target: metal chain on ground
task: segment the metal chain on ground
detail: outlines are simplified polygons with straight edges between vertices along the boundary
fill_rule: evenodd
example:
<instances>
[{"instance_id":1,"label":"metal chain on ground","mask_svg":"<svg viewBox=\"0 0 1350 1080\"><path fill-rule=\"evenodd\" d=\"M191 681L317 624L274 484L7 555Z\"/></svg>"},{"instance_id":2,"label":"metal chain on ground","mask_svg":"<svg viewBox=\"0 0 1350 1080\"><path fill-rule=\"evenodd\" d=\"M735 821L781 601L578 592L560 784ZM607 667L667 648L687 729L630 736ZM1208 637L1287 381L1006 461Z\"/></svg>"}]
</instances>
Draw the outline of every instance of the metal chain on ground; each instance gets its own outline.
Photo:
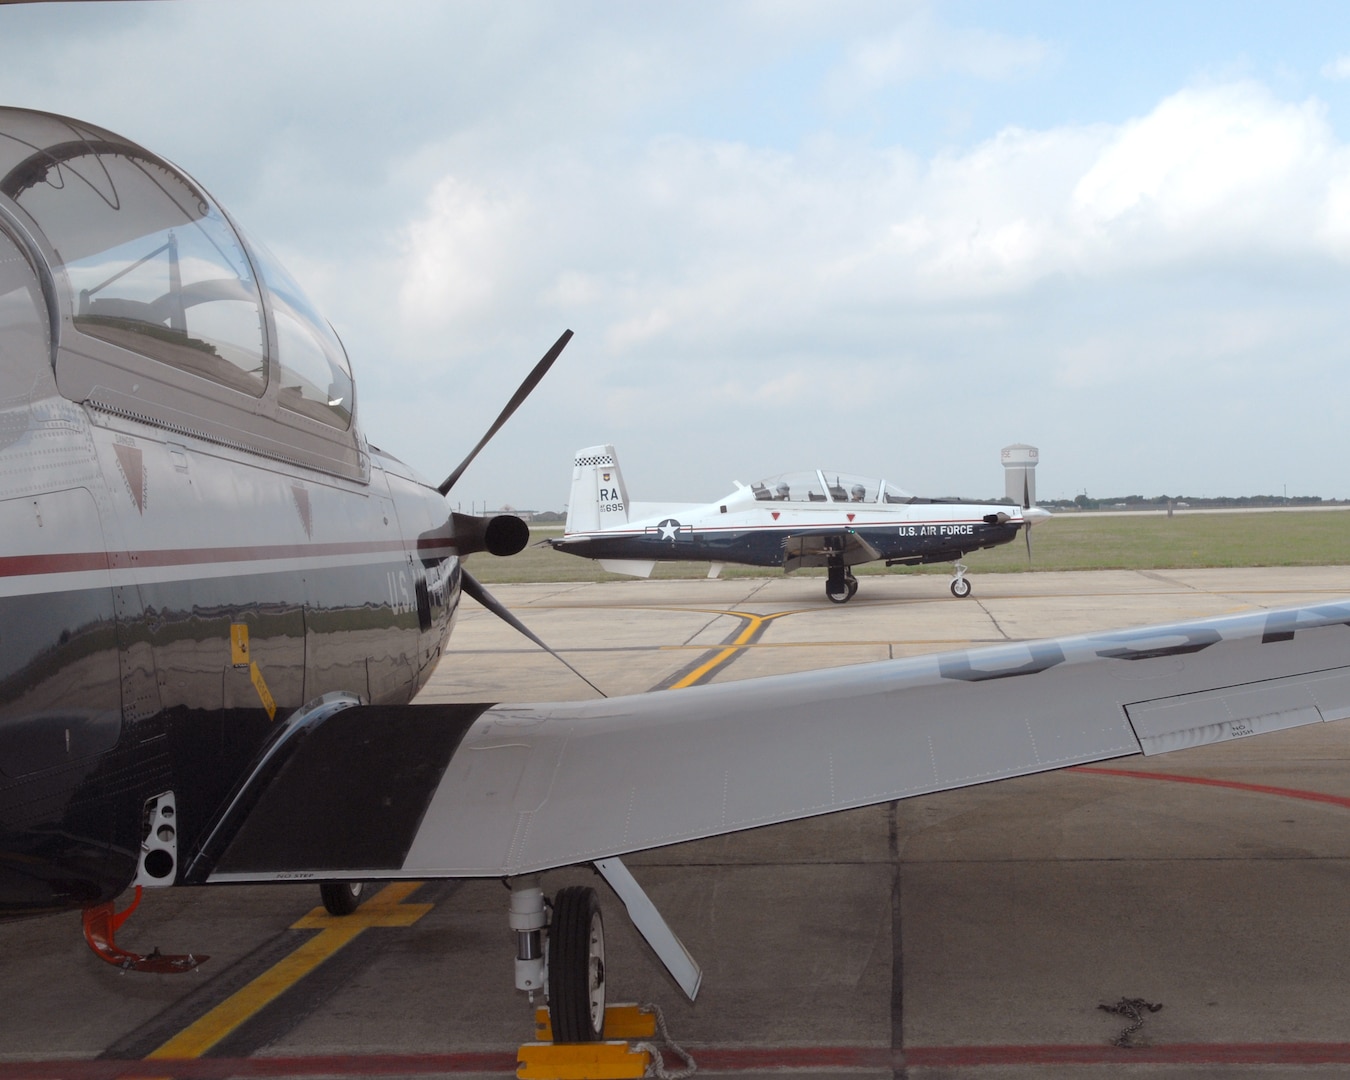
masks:
<instances>
[{"instance_id":1,"label":"metal chain on ground","mask_svg":"<svg viewBox=\"0 0 1350 1080\"><path fill-rule=\"evenodd\" d=\"M633 1045L633 1049L647 1051L651 1056L651 1063L645 1075L663 1080L685 1080L697 1071L697 1065L691 1054L676 1043L670 1036L660 1005L653 1004L640 1005L640 1011L655 1015L659 1044L652 1042L638 1042ZM661 1049L668 1050L683 1059L686 1067L676 1070L667 1070Z\"/></svg>"},{"instance_id":2,"label":"metal chain on ground","mask_svg":"<svg viewBox=\"0 0 1350 1080\"><path fill-rule=\"evenodd\" d=\"M1099 1004L1098 1008L1103 1011L1124 1017L1132 1021L1111 1043L1115 1046L1128 1049L1134 1046L1133 1035L1142 1028L1144 1021L1144 1010L1154 1014L1162 1009L1164 1005L1151 1003L1141 998L1121 998L1116 1005Z\"/></svg>"}]
</instances>

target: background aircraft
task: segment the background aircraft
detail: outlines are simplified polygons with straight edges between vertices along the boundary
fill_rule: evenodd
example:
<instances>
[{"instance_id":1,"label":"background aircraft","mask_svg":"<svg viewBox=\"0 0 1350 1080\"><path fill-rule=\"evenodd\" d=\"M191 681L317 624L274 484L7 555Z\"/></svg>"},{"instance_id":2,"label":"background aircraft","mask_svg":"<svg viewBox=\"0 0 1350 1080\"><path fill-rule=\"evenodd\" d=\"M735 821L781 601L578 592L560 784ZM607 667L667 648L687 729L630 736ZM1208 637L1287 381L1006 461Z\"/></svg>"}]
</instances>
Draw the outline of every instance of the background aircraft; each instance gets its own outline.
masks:
<instances>
[{"instance_id":1,"label":"background aircraft","mask_svg":"<svg viewBox=\"0 0 1350 1080\"><path fill-rule=\"evenodd\" d=\"M518 988L546 992L559 1041L598 1039L605 1005L603 925L594 889L569 886L545 905L543 871L589 863L616 891L643 937L691 997L701 973L620 859L629 852L1100 759L1167 750L1350 716L1350 603L1006 646L616 699L538 705L410 705L446 646L463 592L511 619L461 566L466 553L517 551L527 538L519 520L451 514L444 495L563 349L564 333L461 465L435 486L368 442L360 430L357 389L342 345L290 276L177 167L109 131L61 116L0 107L0 918L82 908L86 936L100 957L126 970L186 971L202 956L137 955L117 947L114 901L126 888L313 880L333 910L351 910L354 880L481 877L507 880Z\"/></svg>"},{"instance_id":2,"label":"background aircraft","mask_svg":"<svg viewBox=\"0 0 1350 1080\"><path fill-rule=\"evenodd\" d=\"M950 588L954 597L967 597L973 589L960 558L970 551L1007 544L1022 530L1030 557L1032 524L1051 516L1035 505L1034 471L1039 458L1036 448L1017 444L1003 450L1006 489L1014 505L916 497L882 480L825 470L783 474L747 486L738 482L730 494L709 504L631 504L613 445L601 445L576 451L564 537L548 541L555 550L597 560L608 571L647 578L658 561L711 560L710 577L716 577L724 563L782 567L786 573L802 567L828 567L824 594L834 603L847 603L859 588L852 566L880 560L887 566L955 562Z\"/></svg>"}]
</instances>

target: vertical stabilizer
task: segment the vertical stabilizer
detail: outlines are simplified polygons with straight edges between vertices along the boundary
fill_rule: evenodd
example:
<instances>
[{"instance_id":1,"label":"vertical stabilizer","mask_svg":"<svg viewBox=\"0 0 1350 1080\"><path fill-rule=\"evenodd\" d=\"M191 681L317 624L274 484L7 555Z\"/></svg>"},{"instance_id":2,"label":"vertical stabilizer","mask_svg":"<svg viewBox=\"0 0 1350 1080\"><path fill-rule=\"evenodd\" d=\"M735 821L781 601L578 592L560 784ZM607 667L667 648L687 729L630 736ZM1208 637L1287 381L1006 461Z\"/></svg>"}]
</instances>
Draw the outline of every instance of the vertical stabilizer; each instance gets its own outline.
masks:
<instances>
[{"instance_id":1,"label":"vertical stabilizer","mask_svg":"<svg viewBox=\"0 0 1350 1080\"><path fill-rule=\"evenodd\" d=\"M572 483L564 534L593 532L625 526L629 519L629 501L613 445L601 445L578 450L575 455Z\"/></svg>"}]
</instances>

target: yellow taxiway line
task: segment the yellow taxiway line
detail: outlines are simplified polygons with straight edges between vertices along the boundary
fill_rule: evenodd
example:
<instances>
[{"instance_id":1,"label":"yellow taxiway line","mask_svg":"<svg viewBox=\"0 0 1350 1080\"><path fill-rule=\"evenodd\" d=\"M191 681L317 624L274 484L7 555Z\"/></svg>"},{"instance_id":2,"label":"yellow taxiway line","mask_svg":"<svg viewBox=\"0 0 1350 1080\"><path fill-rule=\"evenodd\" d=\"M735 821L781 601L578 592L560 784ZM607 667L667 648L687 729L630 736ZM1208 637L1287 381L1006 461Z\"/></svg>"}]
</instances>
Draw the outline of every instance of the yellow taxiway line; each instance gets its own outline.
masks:
<instances>
[{"instance_id":1,"label":"yellow taxiway line","mask_svg":"<svg viewBox=\"0 0 1350 1080\"><path fill-rule=\"evenodd\" d=\"M423 884L419 880L391 883L350 915L333 917L322 908L316 908L292 925L291 929L312 929L320 932L150 1054L148 1060L194 1058L201 1056L367 929L374 927L410 927L433 907L430 903L406 904L402 902Z\"/></svg>"},{"instance_id":2,"label":"yellow taxiway line","mask_svg":"<svg viewBox=\"0 0 1350 1080\"><path fill-rule=\"evenodd\" d=\"M669 689L685 688L699 683L749 645L750 641L763 627L769 621L797 612L787 611L764 615L735 611L722 611L717 613L747 619L746 625L733 641L704 663L671 685Z\"/></svg>"}]
</instances>

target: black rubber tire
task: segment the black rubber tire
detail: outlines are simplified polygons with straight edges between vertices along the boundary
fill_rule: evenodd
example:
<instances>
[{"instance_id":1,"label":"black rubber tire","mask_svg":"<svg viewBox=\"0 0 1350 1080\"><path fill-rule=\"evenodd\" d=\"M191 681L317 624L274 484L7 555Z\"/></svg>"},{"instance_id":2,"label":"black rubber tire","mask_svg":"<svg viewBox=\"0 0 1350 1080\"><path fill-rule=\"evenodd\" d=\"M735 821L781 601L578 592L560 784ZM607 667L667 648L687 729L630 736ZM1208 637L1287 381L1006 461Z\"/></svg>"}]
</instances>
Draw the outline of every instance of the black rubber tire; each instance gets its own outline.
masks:
<instances>
[{"instance_id":1,"label":"black rubber tire","mask_svg":"<svg viewBox=\"0 0 1350 1080\"><path fill-rule=\"evenodd\" d=\"M953 596L959 598L964 598L969 596L972 591L972 585L966 578L961 578L952 581L950 589Z\"/></svg>"},{"instance_id":2,"label":"black rubber tire","mask_svg":"<svg viewBox=\"0 0 1350 1080\"><path fill-rule=\"evenodd\" d=\"M323 905L330 915L343 916L353 914L360 905L364 888L364 882L321 882L320 889Z\"/></svg>"},{"instance_id":3,"label":"black rubber tire","mask_svg":"<svg viewBox=\"0 0 1350 1080\"><path fill-rule=\"evenodd\" d=\"M827 582L825 589L825 594L830 601L837 604L842 604L847 602L852 597L853 593L846 584L843 586L842 591L836 592L832 590L832 583Z\"/></svg>"},{"instance_id":4,"label":"black rubber tire","mask_svg":"<svg viewBox=\"0 0 1350 1080\"><path fill-rule=\"evenodd\" d=\"M603 1037L605 988L603 921L595 890L585 886L572 886L560 890L554 898L549 936L548 985L550 1014L554 1043L585 1043L598 1041ZM598 939L598 958L593 940Z\"/></svg>"}]
</instances>

